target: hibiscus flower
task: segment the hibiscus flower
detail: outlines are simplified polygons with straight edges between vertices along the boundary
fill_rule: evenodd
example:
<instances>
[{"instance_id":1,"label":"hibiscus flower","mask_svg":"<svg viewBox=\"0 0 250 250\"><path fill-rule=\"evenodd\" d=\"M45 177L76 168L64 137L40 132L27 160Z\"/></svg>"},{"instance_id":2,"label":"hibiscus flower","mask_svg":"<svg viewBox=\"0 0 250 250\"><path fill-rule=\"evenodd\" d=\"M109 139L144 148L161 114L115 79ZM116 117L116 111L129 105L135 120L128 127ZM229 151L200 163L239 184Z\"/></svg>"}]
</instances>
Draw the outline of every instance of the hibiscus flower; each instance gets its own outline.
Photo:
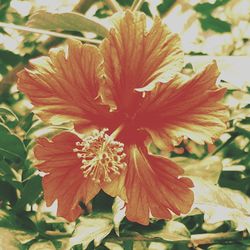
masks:
<instances>
[{"instance_id":1,"label":"hibiscus flower","mask_svg":"<svg viewBox=\"0 0 250 250\"><path fill-rule=\"evenodd\" d=\"M32 103L38 116L43 120L54 124L63 121L73 121L74 131L63 132L50 139L40 137L34 150L35 157L40 161L35 167L46 174L43 178L44 197L48 206L58 200L58 214L71 222L83 213L80 202L87 204L101 190L112 196L118 196L125 201L126 215L129 220L147 225L150 215L163 219L170 219L173 213L178 215L189 211L193 203L192 180L183 176L183 169L165 156L155 155L149 152L149 146L152 142L161 149L166 150L180 142L182 138L189 138L198 143L211 142L224 130L227 117L226 108L220 101L226 90L215 85L219 73L215 61L190 79L186 79L179 73L183 66L183 53L181 49L179 37L162 24L160 18L155 18L151 28L147 30L145 14L126 11L123 16L110 31L99 47L75 41L69 41L67 49L50 50L49 55L32 60L29 69L25 69L18 74L18 88L28 96Z\"/></svg>"}]
</instances>

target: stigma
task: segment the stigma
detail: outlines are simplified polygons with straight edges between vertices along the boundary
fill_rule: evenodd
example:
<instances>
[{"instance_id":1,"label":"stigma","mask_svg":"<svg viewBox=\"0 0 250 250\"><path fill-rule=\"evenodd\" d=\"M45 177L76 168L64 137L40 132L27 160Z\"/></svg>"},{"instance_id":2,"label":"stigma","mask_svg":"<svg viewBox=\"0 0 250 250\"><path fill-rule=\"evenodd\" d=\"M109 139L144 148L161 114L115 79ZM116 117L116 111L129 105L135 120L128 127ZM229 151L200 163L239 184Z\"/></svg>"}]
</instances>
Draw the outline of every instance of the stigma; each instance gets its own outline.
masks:
<instances>
[{"instance_id":1,"label":"stigma","mask_svg":"<svg viewBox=\"0 0 250 250\"><path fill-rule=\"evenodd\" d=\"M81 169L83 172L84 177L89 177L97 183L106 182L111 182L116 175L120 175L121 172L127 165L125 161L126 154L124 152L124 144L113 139L112 134L110 137L106 132L109 130L105 128L99 132L98 130L94 131L92 135L85 137L81 142L77 142L76 146L73 150L77 155L78 158L82 160L82 164Z\"/></svg>"}]
</instances>

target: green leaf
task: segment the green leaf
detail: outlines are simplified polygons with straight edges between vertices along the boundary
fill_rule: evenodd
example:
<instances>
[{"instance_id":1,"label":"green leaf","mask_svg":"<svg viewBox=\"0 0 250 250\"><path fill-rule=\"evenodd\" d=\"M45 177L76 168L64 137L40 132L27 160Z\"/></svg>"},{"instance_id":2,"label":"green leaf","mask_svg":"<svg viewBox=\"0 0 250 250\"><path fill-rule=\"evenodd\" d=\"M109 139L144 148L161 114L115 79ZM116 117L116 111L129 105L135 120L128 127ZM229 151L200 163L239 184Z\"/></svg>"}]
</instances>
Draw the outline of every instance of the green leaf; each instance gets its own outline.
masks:
<instances>
[{"instance_id":1,"label":"green leaf","mask_svg":"<svg viewBox=\"0 0 250 250\"><path fill-rule=\"evenodd\" d=\"M149 7L149 3L148 2L144 2L142 6L141 7L141 11L145 13L147 15L151 17L152 17L152 14Z\"/></svg>"},{"instance_id":2,"label":"green leaf","mask_svg":"<svg viewBox=\"0 0 250 250\"><path fill-rule=\"evenodd\" d=\"M192 178L195 188L193 189L195 197L195 200L193 206L194 208L198 208L200 210L204 213L204 219L206 223L211 224L223 221L232 221L235 225L237 230L241 231L246 229L250 232L250 198L246 195L240 191L234 190L227 188L222 188L209 182L203 180L198 178Z\"/></svg>"},{"instance_id":3,"label":"green leaf","mask_svg":"<svg viewBox=\"0 0 250 250\"><path fill-rule=\"evenodd\" d=\"M99 245L102 240L110 233L113 228L113 225L112 220L110 215L104 214L99 213L94 216L90 217L84 217L80 218L81 222L77 225L74 233L72 238L70 239L70 243L71 247L75 245L82 244L82 249L86 249L90 242L94 240L95 246Z\"/></svg>"},{"instance_id":4,"label":"green leaf","mask_svg":"<svg viewBox=\"0 0 250 250\"><path fill-rule=\"evenodd\" d=\"M38 198L41 193L42 189L41 177L37 175L30 178L25 185L21 193L21 198L18 200L13 208L14 211L17 212L21 211L27 204L33 204Z\"/></svg>"},{"instance_id":5,"label":"green leaf","mask_svg":"<svg viewBox=\"0 0 250 250\"><path fill-rule=\"evenodd\" d=\"M194 10L203 14L209 14L215 9L220 6L227 4L230 0L217 0L213 3L200 3L194 6Z\"/></svg>"},{"instance_id":6,"label":"green leaf","mask_svg":"<svg viewBox=\"0 0 250 250\"><path fill-rule=\"evenodd\" d=\"M206 16L199 18L201 25L203 30L212 30L219 33L230 32L231 32L231 24L227 22L220 19L214 17L210 15Z\"/></svg>"},{"instance_id":7,"label":"green leaf","mask_svg":"<svg viewBox=\"0 0 250 250\"><path fill-rule=\"evenodd\" d=\"M26 150L22 141L15 135L11 134L10 130L4 125L2 124L0 124L0 139L1 137L0 144L0 154L8 159L16 161L21 161L25 160L26 156Z\"/></svg>"},{"instance_id":8,"label":"green leaf","mask_svg":"<svg viewBox=\"0 0 250 250\"><path fill-rule=\"evenodd\" d=\"M47 12L43 10L40 10L32 15L29 20L27 24L27 25L31 27L49 30L55 30L59 29L69 31L75 31L84 32L82 31L92 32L103 37L107 35L108 31L105 27L93 19L90 19L81 14L72 12L62 13L58 13L54 14Z\"/></svg>"},{"instance_id":9,"label":"green leaf","mask_svg":"<svg viewBox=\"0 0 250 250\"><path fill-rule=\"evenodd\" d=\"M19 216L16 215L7 211L1 209L0 212L0 228L2 227L6 228L11 231L11 230L22 231L30 235L34 235L33 236L37 234L36 227L35 223L24 213Z\"/></svg>"},{"instance_id":10,"label":"green leaf","mask_svg":"<svg viewBox=\"0 0 250 250\"><path fill-rule=\"evenodd\" d=\"M15 201L16 203L17 197L16 190L12 185L7 182L0 180L0 200L5 201L3 202L9 201L11 205L14 205Z\"/></svg>"},{"instance_id":11,"label":"green leaf","mask_svg":"<svg viewBox=\"0 0 250 250\"><path fill-rule=\"evenodd\" d=\"M134 242L131 240L127 241L125 241L123 242L123 246L124 250L133 250L134 248Z\"/></svg>"},{"instance_id":12,"label":"green leaf","mask_svg":"<svg viewBox=\"0 0 250 250\"><path fill-rule=\"evenodd\" d=\"M166 13L167 12L168 12L173 5L174 3L175 5L176 0L163 0L161 4L157 6L158 11L162 14Z\"/></svg>"},{"instance_id":13,"label":"green leaf","mask_svg":"<svg viewBox=\"0 0 250 250\"><path fill-rule=\"evenodd\" d=\"M16 177L11 166L4 161L0 161L0 175L3 180L7 180L16 179Z\"/></svg>"},{"instance_id":14,"label":"green leaf","mask_svg":"<svg viewBox=\"0 0 250 250\"><path fill-rule=\"evenodd\" d=\"M246 136L244 137L250 138L250 131L247 130L241 127L237 127L236 126L235 131L241 135Z\"/></svg>"},{"instance_id":15,"label":"green leaf","mask_svg":"<svg viewBox=\"0 0 250 250\"><path fill-rule=\"evenodd\" d=\"M15 66L21 61L22 57L18 55L13 53L13 52L6 50L1 50L0 48L0 62L5 64L6 65Z\"/></svg>"},{"instance_id":16,"label":"green leaf","mask_svg":"<svg viewBox=\"0 0 250 250\"><path fill-rule=\"evenodd\" d=\"M14 112L10 109L6 107L0 107L0 116L9 116L13 119L10 120L14 121L18 121L18 118Z\"/></svg>"}]
</instances>

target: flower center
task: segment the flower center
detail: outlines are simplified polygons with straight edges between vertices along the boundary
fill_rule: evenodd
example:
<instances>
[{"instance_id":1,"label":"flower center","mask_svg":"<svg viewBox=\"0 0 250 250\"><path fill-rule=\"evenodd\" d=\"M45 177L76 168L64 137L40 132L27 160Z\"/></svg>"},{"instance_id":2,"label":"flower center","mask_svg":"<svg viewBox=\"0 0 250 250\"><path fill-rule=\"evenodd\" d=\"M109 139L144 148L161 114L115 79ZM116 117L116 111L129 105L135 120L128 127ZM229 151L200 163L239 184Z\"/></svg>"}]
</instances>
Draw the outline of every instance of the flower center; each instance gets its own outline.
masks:
<instances>
[{"instance_id":1,"label":"flower center","mask_svg":"<svg viewBox=\"0 0 250 250\"><path fill-rule=\"evenodd\" d=\"M77 142L76 145L77 147L72 150L77 153L78 158L82 159L82 164L81 168L83 171L84 178L85 177L91 176L92 180L98 183L103 182L111 182L112 175L119 175L122 169L126 167L124 148L124 144L114 140L112 136L107 135L106 133L109 129L104 129L101 131L94 131L92 135L85 138L81 142Z\"/></svg>"}]
</instances>

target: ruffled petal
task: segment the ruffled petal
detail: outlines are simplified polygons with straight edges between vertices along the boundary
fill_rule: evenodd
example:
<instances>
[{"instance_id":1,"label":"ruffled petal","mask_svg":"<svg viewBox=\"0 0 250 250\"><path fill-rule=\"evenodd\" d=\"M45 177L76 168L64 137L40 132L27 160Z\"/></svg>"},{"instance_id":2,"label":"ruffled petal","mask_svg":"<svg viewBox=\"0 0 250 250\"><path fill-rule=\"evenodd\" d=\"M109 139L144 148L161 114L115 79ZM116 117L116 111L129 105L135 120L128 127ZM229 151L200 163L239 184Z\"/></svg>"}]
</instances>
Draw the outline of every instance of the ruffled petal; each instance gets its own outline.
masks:
<instances>
[{"instance_id":1,"label":"ruffled petal","mask_svg":"<svg viewBox=\"0 0 250 250\"><path fill-rule=\"evenodd\" d=\"M147 92L137 116L137 121L151 136L155 144L159 147L163 149L169 146L169 144L178 144L181 138L184 136L191 139L196 142L202 144L205 142L210 143L224 131L226 127L225 123L228 118L228 114L227 107L220 102L224 95L226 89L222 88L218 88L215 84L219 74L216 61L209 65L201 72L196 75L190 80L184 81L182 77L178 75L166 84L158 83L153 91Z\"/></svg>"},{"instance_id":2,"label":"ruffled petal","mask_svg":"<svg viewBox=\"0 0 250 250\"><path fill-rule=\"evenodd\" d=\"M68 42L68 49L50 50L49 57L41 57L30 61L31 69L25 69L18 74L18 88L27 95L35 107L38 114L43 120L54 123L58 123L68 121L73 121L76 127L79 131L86 127L97 126L104 123L107 117L109 107L101 105L99 96L99 86L103 72L103 67L102 65L103 59L97 47L90 45L83 45L79 42L73 40Z\"/></svg>"},{"instance_id":3,"label":"ruffled petal","mask_svg":"<svg viewBox=\"0 0 250 250\"><path fill-rule=\"evenodd\" d=\"M183 67L183 54L180 48L180 38L175 34L171 33L167 27L161 23L160 17L155 19L152 27L148 32L146 26L146 16L142 13L133 13L127 10L124 17L117 23L116 27L111 29L108 36L101 44L101 49L104 59L104 63L106 78L106 83L103 89L103 94L109 102L112 99L118 108L128 111L130 108L134 108L134 97L137 96L135 89L141 88L158 81L167 81L177 72Z\"/></svg>"},{"instance_id":4,"label":"ruffled petal","mask_svg":"<svg viewBox=\"0 0 250 250\"><path fill-rule=\"evenodd\" d=\"M193 202L193 193L190 189L193 185L191 179L179 176L183 174L183 170L173 162L161 156L152 155L148 153L146 148L141 146L141 147L135 145L128 148L128 170L125 183L128 200L126 206L126 215L129 220L146 225L149 223L149 215L150 213L155 217L162 219L172 219L171 211L178 215L181 213L187 213L190 209Z\"/></svg>"},{"instance_id":5,"label":"ruffled petal","mask_svg":"<svg viewBox=\"0 0 250 250\"><path fill-rule=\"evenodd\" d=\"M58 202L58 206L57 215L65 218L69 221L75 220L83 212L79 204L80 200L87 204L99 191L100 187L89 178L84 178L83 174L80 168L81 166L81 161L73 150L77 142L82 140L74 134L68 132L64 132L54 137L51 141L45 138L41 138L37 140L37 144L34 149L35 157L42 162L35 167L47 174L43 178L44 197L47 205L50 206L56 199Z\"/></svg>"}]
</instances>

